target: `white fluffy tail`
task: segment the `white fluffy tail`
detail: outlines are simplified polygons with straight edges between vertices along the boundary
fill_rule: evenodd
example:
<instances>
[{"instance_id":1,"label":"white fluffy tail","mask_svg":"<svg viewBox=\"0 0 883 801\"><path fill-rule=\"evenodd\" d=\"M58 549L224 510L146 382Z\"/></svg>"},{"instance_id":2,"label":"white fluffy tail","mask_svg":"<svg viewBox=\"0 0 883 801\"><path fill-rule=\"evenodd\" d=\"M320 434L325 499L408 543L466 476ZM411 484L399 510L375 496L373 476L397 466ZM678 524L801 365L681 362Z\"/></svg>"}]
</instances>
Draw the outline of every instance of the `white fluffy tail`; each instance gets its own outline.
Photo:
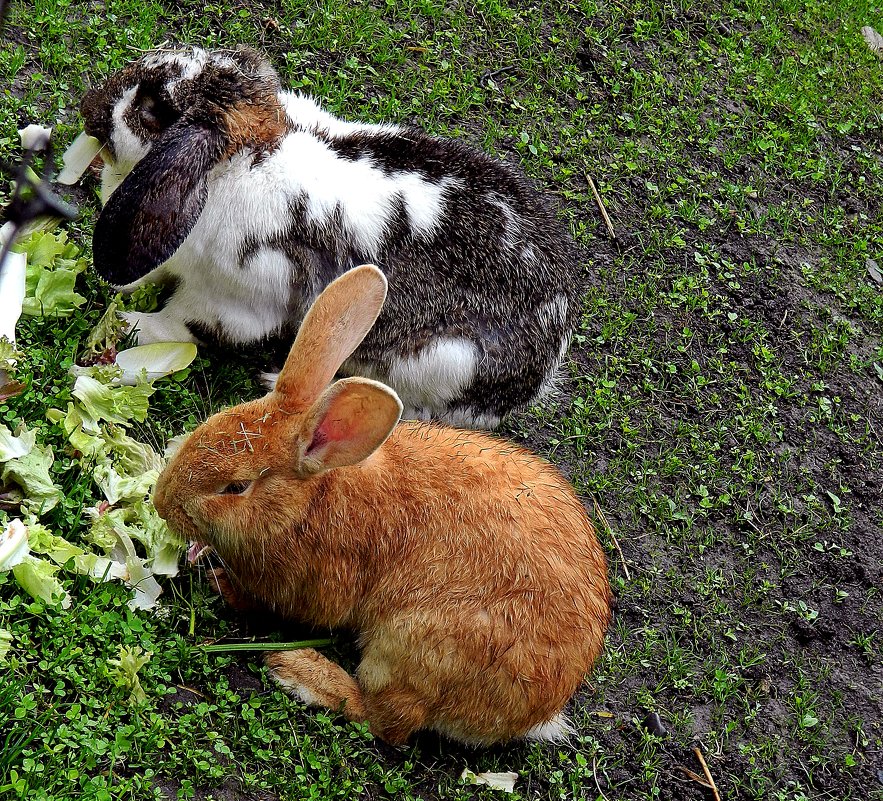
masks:
<instances>
[{"instance_id":1,"label":"white fluffy tail","mask_svg":"<svg viewBox=\"0 0 883 801\"><path fill-rule=\"evenodd\" d=\"M533 727L524 735L525 739L531 740L553 742L561 742L566 740L576 732L564 712L560 712L548 721Z\"/></svg>"},{"instance_id":2,"label":"white fluffy tail","mask_svg":"<svg viewBox=\"0 0 883 801\"><path fill-rule=\"evenodd\" d=\"M259 374L260 383L269 391L273 391L275 388L279 374L279 371L268 372L264 371Z\"/></svg>"}]
</instances>

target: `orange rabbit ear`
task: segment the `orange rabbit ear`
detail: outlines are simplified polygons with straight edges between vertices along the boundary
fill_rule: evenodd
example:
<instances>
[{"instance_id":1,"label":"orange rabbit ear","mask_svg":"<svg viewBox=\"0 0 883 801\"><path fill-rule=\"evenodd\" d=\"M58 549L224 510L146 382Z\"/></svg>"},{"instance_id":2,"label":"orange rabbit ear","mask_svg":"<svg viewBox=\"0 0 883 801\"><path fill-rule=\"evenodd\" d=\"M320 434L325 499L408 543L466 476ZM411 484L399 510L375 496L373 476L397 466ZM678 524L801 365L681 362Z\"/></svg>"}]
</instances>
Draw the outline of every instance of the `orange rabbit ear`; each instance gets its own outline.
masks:
<instances>
[{"instance_id":1,"label":"orange rabbit ear","mask_svg":"<svg viewBox=\"0 0 883 801\"><path fill-rule=\"evenodd\" d=\"M395 392L383 384L363 378L348 378L336 382L325 390L306 415L300 433L300 450L297 471L301 476L361 462L382 445L396 425L402 412L402 404Z\"/></svg>"},{"instance_id":2,"label":"orange rabbit ear","mask_svg":"<svg viewBox=\"0 0 883 801\"><path fill-rule=\"evenodd\" d=\"M343 362L359 345L372 327L380 312L386 296L387 282L382 272L374 265L366 264L348 271L327 286L317 298L305 316L285 364L277 379L276 390L285 396L285 404L300 408L311 406L328 385Z\"/></svg>"}]
</instances>

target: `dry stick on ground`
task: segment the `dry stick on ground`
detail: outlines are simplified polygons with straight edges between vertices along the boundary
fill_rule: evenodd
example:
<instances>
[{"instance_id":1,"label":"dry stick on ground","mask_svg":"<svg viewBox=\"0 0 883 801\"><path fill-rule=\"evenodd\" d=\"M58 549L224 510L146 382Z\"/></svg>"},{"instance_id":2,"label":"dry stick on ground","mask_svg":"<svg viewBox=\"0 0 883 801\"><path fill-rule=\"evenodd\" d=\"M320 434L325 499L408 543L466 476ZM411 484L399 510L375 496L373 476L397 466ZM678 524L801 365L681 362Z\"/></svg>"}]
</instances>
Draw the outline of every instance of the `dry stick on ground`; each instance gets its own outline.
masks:
<instances>
[{"instance_id":1,"label":"dry stick on ground","mask_svg":"<svg viewBox=\"0 0 883 801\"><path fill-rule=\"evenodd\" d=\"M690 779L705 788L712 789L712 786L700 776L691 770L683 766L679 765L675 767Z\"/></svg>"},{"instance_id":2,"label":"dry stick on ground","mask_svg":"<svg viewBox=\"0 0 883 801\"><path fill-rule=\"evenodd\" d=\"M694 746L693 750L702 767L705 776L709 784L714 795L715 801L721 801L721 798L713 778L702 754L701 750L698 746Z\"/></svg>"},{"instance_id":3,"label":"dry stick on ground","mask_svg":"<svg viewBox=\"0 0 883 801\"><path fill-rule=\"evenodd\" d=\"M597 189L592 178L587 173L586 179L592 192L595 201L599 209L611 239L616 240L616 234L612 223Z\"/></svg>"},{"instance_id":4,"label":"dry stick on ground","mask_svg":"<svg viewBox=\"0 0 883 801\"><path fill-rule=\"evenodd\" d=\"M630 581L630 575L625 558L613 530L600 507L595 499L593 499L594 506L596 513L607 530L608 531L621 560L626 579L626 580Z\"/></svg>"}]
</instances>

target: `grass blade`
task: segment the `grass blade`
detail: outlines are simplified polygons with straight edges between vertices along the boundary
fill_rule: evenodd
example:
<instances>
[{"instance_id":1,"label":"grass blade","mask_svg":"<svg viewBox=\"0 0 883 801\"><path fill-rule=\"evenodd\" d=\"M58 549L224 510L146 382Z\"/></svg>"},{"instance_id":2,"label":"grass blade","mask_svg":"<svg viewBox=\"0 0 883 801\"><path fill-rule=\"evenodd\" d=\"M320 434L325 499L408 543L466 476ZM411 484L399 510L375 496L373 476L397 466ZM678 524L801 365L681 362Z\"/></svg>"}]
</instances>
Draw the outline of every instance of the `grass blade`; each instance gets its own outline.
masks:
<instances>
[{"instance_id":1,"label":"grass blade","mask_svg":"<svg viewBox=\"0 0 883 801\"><path fill-rule=\"evenodd\" d=\"M323 647L332 644L333 640L329 638L306 640L283 643L277 642L260 642L217 644L198 646L207 653L216 653L246 651L281 651Z\"/></svg>"}]
</instances>

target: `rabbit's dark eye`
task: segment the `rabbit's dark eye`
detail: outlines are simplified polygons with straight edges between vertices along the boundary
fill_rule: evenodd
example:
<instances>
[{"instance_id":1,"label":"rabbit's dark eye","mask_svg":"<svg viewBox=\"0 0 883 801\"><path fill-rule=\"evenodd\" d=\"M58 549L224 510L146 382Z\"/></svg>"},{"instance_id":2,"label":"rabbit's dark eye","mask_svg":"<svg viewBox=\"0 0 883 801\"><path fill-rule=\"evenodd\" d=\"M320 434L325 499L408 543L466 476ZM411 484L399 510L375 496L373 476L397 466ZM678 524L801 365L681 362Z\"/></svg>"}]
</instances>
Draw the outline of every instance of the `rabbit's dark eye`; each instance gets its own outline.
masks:
<instances>
[{"instance_id":1,"label":"rabbit's dark eye","mask_svg":"<svg viewBox=\"0 0 883 801\"><path fill-rule=\"evenodd\" d=\"M249 481L241 481L239 482L232 482L218 490L218 495L236 495L244 493L251 485L253 483Z\"/></svg>"}]
</instances>

